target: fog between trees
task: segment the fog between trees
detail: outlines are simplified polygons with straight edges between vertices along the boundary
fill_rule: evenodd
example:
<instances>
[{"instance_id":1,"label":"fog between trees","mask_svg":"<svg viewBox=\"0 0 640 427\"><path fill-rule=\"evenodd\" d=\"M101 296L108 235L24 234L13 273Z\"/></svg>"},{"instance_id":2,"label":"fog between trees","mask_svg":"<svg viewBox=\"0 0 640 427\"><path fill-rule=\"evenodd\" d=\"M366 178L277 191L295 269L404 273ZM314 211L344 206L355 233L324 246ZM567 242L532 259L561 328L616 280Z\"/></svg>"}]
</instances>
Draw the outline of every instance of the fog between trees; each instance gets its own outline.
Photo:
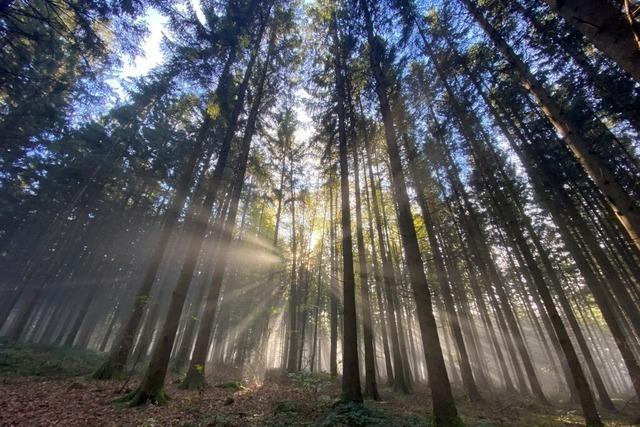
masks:
<instances>
[{"instance_id":1,"label":"fog between trees","mask_svg":"<svg viewBox=\"0 0 640 427\"><path fill-rule=\"evenodd\" d=\"M340 379L344 402L378 399L384 386L409 395L417 384L429 383L432 402L424 402L437 426L459 425L455 395L474 402L488 401L496 393L530 396L542 404L578 404L588 426L602 426L601 415L640 397L640 188L639 131L640 29L634 0L544 1L275 0L127 1L0 1L0 254L0 331L7 341L85 348L106 355L94 379L124 378L139 370L134 389L120 400L129 405L167 402L164 385L170 372L182 373L181 387L195 391L207 386L207 378L230 368L260 382L267 372L327 372ZM162 63L144 75L112 85L125 62L142 54L147 29L144 17L152 10L163 17Z\"/></svg>"}]
</instances>

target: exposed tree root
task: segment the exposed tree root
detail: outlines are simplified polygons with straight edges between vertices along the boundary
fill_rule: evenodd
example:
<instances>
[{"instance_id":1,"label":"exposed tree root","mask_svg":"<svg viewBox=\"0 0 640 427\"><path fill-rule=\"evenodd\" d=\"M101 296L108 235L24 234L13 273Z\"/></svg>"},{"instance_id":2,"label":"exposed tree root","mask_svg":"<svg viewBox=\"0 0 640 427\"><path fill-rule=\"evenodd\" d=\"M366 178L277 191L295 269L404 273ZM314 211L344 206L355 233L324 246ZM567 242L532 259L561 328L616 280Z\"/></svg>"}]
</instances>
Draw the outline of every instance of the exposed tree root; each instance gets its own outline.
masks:
<instances>
[{"instance_id":1,"label":"exposed tree root","mask_svg":"<svg viewBox=\"0 0 640 427\"><path fill-rule=\"evenodd\" d=\"M133 407L142 405L149 402L155 405L162 406L166 404L170 399L169 397L162 388L156 391L150 392L144 390L138 387L121 398L116 400L115 403L121 404L128 407Z\"/></svg>"}]
</instances>

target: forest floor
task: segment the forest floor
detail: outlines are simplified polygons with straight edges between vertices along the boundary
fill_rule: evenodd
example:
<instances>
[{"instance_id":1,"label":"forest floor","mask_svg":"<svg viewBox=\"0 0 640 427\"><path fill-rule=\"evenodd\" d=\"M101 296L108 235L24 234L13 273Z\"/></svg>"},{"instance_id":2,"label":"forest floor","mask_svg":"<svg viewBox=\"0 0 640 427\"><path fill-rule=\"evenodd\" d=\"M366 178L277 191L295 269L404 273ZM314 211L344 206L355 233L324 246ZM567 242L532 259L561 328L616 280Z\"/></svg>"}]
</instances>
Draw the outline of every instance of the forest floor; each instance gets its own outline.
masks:
<instances>
[{"instance_id":1,"label":"forest floor","mask_svg":"<svg viewBox=\"0 0 640 427\"><path fill-rule=\"evenodd\" d=\"M0 342L0 426L42 426L47 425L82 426L300 426L429 426L429 393L427 387L418 385L412 395L400 395L385 388L381 389L382 401L366 401L364 406L337 404L340 390L335 381L323 374L298 374L286 376L270 372L262 382L247 382L240 380L233 369L224 369L225 375L209 378L211 386L199 392L181 390L177 386L179 376L172 376L166 389L171 399L166 406L147 405L135 408L124 408L112 402L136 384L137 380L104 382L91 380L88 375L100 362L100 355L66 348L9 346ZM466 426L488 427L493 426L582 426L579 410L558 405L546 407L524 399L494 394L481 404L473 404L462 398L457 398L460 414ZM604 416L608 426L628 426L634 410L628 403L621 414Z\"/></svg>"}]
</instances>

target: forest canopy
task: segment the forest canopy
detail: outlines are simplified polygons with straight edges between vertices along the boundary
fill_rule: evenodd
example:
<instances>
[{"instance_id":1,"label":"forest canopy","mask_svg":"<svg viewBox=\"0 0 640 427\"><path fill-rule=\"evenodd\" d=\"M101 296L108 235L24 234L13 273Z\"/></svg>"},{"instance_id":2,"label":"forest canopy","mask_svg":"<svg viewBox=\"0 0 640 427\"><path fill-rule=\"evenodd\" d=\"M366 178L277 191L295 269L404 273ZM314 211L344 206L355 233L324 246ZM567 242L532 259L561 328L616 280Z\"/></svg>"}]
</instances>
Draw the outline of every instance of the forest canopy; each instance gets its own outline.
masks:
<instances>
[{"instance_id":1,"label":"forest canopy","mask_svg":"<svg viewBox=\"0 0 640 427\"><path fill-rule=\"evenodd\" d=\"M37 425L57 422L23 403L39 387L25 364L61 356L60 370L79 387L116 388L100 408L120 408L116 419L56 420L64 424L145 424L128 408L150 403L195 425L495 425L523 425L526 412L556 413L558 424L540 417L530 425L561 425L560 414L575 413L573 421L595 427L640 419L640 2L633 0L0 0L0 364L7 398L0 424ZM309 401L305 409L281 401L250 420L225 408L299 390ZM185 409L197 393L207 405L206 420ZM409 395L415 402L415 419L401 416ZM506 404L519 407L509 421L496 409Z\"/></svg>"}]
</instances>

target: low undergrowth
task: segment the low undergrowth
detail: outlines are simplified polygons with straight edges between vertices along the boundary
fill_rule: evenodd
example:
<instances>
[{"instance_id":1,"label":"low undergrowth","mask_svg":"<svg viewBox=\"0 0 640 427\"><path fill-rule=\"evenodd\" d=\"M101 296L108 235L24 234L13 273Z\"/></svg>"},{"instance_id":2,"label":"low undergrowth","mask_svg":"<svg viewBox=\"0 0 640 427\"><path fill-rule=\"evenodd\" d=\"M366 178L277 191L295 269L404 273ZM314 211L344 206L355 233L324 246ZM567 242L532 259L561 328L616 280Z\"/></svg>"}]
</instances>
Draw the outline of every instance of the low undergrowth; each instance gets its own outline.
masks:
<instances>
[{"instance_id":1,"label":"low undergrowth","mask_svg":"<svg viewBox=\"0 0 640 427\"><path fill-rule=\"evenodd\" d=\"M0 418L0 425L28 426L57 424L72 426L102 425L187 426L263 426L272 427L301 426L316 427L369 426L428 427L433 425L429 411L431 398L428 386L416 384L414 394L400 395L385 387L381 388L382 401L365 400L364 404L340 402L340 380L324 373L303 373L285 374L271 370L263 382L253 382L232 372L220 370L220 374L207 379L211 386L198 391L179 389L179 377L166 378L166 394L172 398L162 406L147 404L134 409L112 403L118 397L122 400L135 398L135 387L140 381L138 374L129 380L95 381L84 375L93 371L103 361L99 355L71 348L57 348L44 346L16 345L0 342ZM579 408L556 403L551 407L542 407L529 399L496 393L481 403L471 403L458 392L457 401L460 415L466 427L532 427L537 426L562 427L583 425ZM616 401L617 407L624 408L623 415L604 414L607 427L627 425L635 413L636 403L626 405L621 401Z\"/></svg>"},{"instance_id":2,"label":"low undergrowth","mask_svg":"<svg viewBox=\"0 0 640 427\"><path fill-rule=\"evenodd\" d=\"M95 353L70 347L60 347L25 344L15 344L0 340L0 376L7 377L32 377L61 378L79 376L88 374L97 369L103 360L103 357Z\"/></svg>"},{"instance_id":3,"label":"low undergrowth","mask_svg":"<svg viewBox=\"0 0 640 427\"><path fill-rule=\"evenodd\" d=\"M374 427L380 427L392 425L403 425L408 426L409 424L405 423L399 424L400 420L395 420L390 415L361 403L349 402L347 403L339 403L333 406L330 411L319 420L317 424L322 427L331 427L346 426L365 427L369 426ZM425 425L418 420L418 425Z\"/></svg>"}]
</instances>

